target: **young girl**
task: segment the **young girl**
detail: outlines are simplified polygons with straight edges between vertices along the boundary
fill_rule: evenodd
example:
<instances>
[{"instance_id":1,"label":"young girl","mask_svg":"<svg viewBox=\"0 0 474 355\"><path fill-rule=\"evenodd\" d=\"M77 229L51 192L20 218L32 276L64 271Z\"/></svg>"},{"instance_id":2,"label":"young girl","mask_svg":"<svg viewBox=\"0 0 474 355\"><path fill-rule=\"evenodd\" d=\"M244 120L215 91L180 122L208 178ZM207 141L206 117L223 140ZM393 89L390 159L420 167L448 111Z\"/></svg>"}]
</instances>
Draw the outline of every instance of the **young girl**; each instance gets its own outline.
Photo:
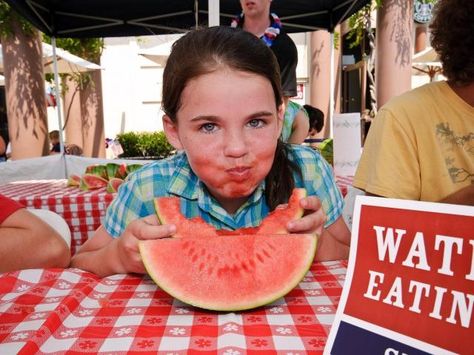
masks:
<instances>
[{"instance_id":1,"label":"young girl","mask_svg":"<svg viewBox=\"0 0 474 355\"><path fill-rule=\"evenodd\" d=\"M116 198L108 208L104 223L73 258L72 266L91 271L101 276L126 272L146 273L137 248L138 240L170 237L177 228L173 225L160 225L155 214L153 199L159 196L179 196L183 213L188 217L200 216L217 228L233 229L258 225L265 216L279 205L286 203L294 187L305 187L309 195L299 203L307 211L304 217L288 224L287 229L293 233L316 233L320 235L317 256L319 260L347 258L350 234L341 217L343 202L330 168L316 151L302 146L286 146L278 140L282 129L283 109L278 65L270 49L258 38L242 30L225 27L215 27L190 32L176 42L168 59L163 78L163 126L168 140L180 152L173 157L150 164L132 174L121 187Z\"/></svg>"}]
</instances>

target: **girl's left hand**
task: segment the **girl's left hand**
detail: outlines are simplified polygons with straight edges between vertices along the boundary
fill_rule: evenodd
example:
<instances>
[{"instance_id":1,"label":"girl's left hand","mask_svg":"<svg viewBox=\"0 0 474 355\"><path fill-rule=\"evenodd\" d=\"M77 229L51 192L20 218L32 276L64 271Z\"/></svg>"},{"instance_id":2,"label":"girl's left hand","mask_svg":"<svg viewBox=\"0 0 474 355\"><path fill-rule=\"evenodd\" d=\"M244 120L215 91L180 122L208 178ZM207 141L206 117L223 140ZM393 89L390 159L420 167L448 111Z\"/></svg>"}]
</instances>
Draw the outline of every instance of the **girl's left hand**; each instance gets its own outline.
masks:
<instances>
[{"instance_id":1,"label":"girl's left hand","mask_svg":"<svg viewBox=\"0 0 474 355\"><path fill-rule=\"evenodd\" d=\"M291 221L287 224L287 228L290 233L313 234L322 235L324 225L327 219L327 217L323 209L320 200L315 196L309 196L300 200L300 206L304 208L305 212L303 217L297 220Z\"/></svg>"}]
</instances>

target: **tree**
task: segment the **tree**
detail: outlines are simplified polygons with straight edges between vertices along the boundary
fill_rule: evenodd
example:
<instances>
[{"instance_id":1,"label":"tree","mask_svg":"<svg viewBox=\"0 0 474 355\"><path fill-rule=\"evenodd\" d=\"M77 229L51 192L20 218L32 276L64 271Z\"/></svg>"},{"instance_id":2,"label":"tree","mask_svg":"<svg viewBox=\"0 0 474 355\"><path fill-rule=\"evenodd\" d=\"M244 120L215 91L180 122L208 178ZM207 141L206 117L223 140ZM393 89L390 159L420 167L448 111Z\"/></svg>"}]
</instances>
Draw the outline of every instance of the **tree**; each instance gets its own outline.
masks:
<instances>
[{"instance_id":1,"label":"tree","mask_svg":"<svg viewBox=\"0 0 474 355\"><path fill-rule=\"evenodd\" d=\"M18 159L36 157L47 155L49 151L48 135L47 114L45 99L45 94L41 39L38 31L17 15L6 2L0 0L0 39L2 43L2 47L5 81L6 100L10 141L12 150L12 159Z\"/></svg>"}]
</instances>

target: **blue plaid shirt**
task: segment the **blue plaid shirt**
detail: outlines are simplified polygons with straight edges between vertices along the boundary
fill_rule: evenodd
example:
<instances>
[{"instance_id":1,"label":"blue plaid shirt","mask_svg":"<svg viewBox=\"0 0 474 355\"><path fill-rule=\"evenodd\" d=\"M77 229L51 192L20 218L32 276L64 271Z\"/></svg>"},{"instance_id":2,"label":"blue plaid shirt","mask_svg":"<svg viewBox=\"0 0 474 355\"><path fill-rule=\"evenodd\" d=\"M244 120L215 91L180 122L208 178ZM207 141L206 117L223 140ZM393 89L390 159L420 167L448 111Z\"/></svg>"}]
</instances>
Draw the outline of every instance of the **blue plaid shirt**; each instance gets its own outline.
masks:
<instances>
[{"instance_id":1,"label":"blue plaid shirt","mask_svg":"<svg viewBox=\"0 0 474 355\"><path fill-rule=\"evenodd\" d=\"M181 212L189 218L199 216L209 223L219 229L223 228L232 230L243 227L258 226L269 211L264 194L265 185L263 181L245 203L232 215L226 212L212 196L192 170L184 153L179 154L147 165L131 174L120 187L117 196L108 207L104 225L108 233L113 237L119 237L131 221L136 219L155 214L155 210L153 201L155 197L164 196L177 196L181 198ZM326 226L332 224L342 214L343 200L340 192L335 182L331 168L318 152L310 148L299 145L291 145L289 149L289 159L297 163L302 169L302 178L295 175L295 187L305 187L308 195L315 195L321 200L323 208L328 218Z\"/></svg>"}]
</instances>

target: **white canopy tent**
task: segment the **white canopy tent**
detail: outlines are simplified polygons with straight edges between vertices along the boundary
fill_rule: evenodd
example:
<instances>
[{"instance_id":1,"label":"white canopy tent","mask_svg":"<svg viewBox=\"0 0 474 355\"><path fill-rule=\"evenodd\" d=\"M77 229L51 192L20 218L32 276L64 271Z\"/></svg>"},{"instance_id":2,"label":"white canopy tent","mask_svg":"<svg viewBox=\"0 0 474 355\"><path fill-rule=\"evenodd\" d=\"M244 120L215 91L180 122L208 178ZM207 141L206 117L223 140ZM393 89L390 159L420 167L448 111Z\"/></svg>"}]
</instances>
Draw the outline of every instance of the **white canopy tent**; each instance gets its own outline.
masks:
<instances>
[{"instance_id":1,"label":"white canopy tent","mask_svg":"<svg viewBox=\"0 0 474 355\"><path fill-rule=\"evenodd\" d=\"M56 48L58 68L58 73L76 73L102 69L100 66L75 55L65 50L60 48ZM42 43L43 60L44 68L44 73L53 73L53 49L52 45L46 43ZM0 71L3 72L3 58L1 50L1 43L0 45Z\"/></svg>"}]
</instances>

